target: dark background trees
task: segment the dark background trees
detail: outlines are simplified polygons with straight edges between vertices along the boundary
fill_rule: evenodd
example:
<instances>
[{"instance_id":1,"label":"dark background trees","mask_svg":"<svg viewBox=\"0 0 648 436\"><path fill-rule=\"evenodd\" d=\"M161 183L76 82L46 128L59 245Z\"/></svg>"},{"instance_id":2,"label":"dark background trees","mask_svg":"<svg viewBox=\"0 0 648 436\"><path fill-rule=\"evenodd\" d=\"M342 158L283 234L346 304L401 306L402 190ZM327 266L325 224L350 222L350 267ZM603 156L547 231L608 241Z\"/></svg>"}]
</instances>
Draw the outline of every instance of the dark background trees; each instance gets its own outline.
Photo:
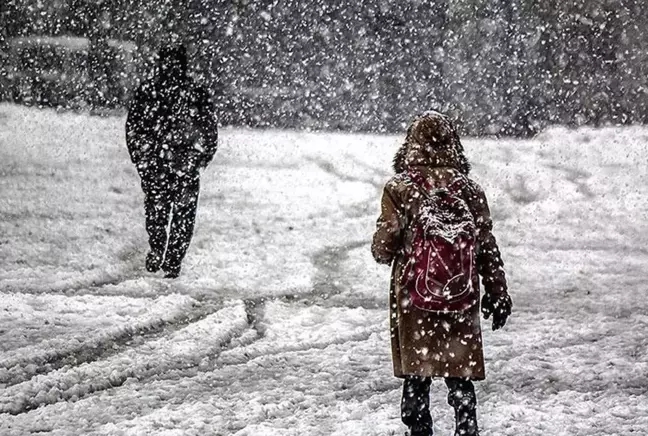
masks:
<instances>
[{"instance_id":1,"label":"dark background trees","mask_svg":"<svg viewBox=\"0 0 648 436\"><path fill-rule=\"evenodd\" d=\"M461 120L464 131L474 134L530 135L547 124L591 125L641 123L647 121L646 68L648 10L639 0L577 0L572 2L517 0L369 0L361 2L346 0L313 1L299 0L55 0L47 3L36 0L9 0L0 9L4 25L0 42L21 35L76 35L90 39L88 69L93 85L90 94L94 106L125 103L111 94L112 59L105 42L109 39L134 41L139 51L140 77L152 63L154 50L168 41L181 41L189 45L195 76L212 88L217 96L223 123L245 125L380 131L399 131L414 113L429 108L445 109Z\"/></svg>"}]
</instances>

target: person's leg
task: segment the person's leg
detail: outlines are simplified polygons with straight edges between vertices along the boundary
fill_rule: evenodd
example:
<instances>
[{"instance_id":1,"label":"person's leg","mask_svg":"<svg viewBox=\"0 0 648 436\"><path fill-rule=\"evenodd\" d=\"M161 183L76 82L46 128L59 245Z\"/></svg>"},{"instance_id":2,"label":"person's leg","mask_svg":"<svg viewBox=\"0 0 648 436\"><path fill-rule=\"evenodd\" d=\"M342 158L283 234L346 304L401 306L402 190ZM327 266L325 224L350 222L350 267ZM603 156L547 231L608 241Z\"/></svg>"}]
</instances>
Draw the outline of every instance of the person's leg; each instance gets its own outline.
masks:
<instances>
[{"instance_id":1,"label":"person's leg","mask_svg":"<svg viewBox=\"0 0 648 436\"><path fill-rule=\"evenodd\" d=\"M455 412L456 427L455 436L479 436L477 420L477 402L473 383L469 380L460 378L446 378L445 381L449 389L448 396L448 404L454 408Z\"/></svg>"},{"instance_id":2,"label":"person's leg","mask_svg":"<svg viewBox=\"0 0 648 436\"><path fill-rule=\"evenodd\" d=\"M147 255L146 264L146 269L151 272L155 272L160 269L163 259L167 244L167 229L171 207L171 199L169 195L168 181L164 174L154 169L147 171L141 171L142 186L145 196L144 200L146 220L146 229L149 236L149 242L150 250Z\"/></svg>"},{"instance_id":3,"label":"person's leg","mask_svg":"<svg viewBox=\"0 0 648 436\"><path fill-rule=\"evenodd\" d=\"M404 381L403 390L403 394L401 402L401 414L402 422L411 429L411 436L431 436L433 433L433 424L429 407L429 399L431 380L430 378L417 376L407 376Z\"/></svg>"},{"instance_id":4,"label":"person's leg","mask_svg":"<svg viewBox=\"0 0 648 436\"><path fill-rule=\"evenodd\" d=\"M168 247L164 263L162 269L167 273L167 277L174 278L180 274L181 265L191 241L194 229L199 192L199 176L196 174L191 176L186 176L178 181L176 191L174 195L173 208Z\"/></svg>"}]
</instances>

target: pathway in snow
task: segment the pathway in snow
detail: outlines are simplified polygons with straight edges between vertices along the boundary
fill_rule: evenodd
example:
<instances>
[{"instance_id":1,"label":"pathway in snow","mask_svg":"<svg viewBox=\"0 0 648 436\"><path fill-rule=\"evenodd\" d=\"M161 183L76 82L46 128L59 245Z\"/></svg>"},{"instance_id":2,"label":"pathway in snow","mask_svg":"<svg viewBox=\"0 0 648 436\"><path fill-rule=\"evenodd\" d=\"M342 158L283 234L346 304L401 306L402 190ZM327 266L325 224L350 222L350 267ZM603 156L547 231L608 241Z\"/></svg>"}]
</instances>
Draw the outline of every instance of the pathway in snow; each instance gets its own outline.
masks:
<instances>
[{"instance_id":1,"label":"pathway in snow","mask_svg":"<svg viewBox=\"0 0 648 436\"><path fill-rule=\"evenodd\" d=\"M373 264L368 246L378 208L380 186L389 176L390 161L400 139L381 136L234 130L225 130L218 158L205 174L196 234L181 279L168 281L144 272L145 236L138 181L124 148L121 119L87 117L0 105L0 379L0 435L50 434L55 435L402 435L398 409L400 382L391 376L386 301L389 269ZM475 163L475 176L487 189L508 271L516 312L504 332L485 332L488 379L477 386L483 435L631 435L648 433L648 301L646 297L648 165L645 161L648 129L633 128L598 130L552 130L533 141L466 141L467 152ZM438 435L451 434L452 420L442 384L435 381L432 402Z\"/></svg>"}]
</instances>

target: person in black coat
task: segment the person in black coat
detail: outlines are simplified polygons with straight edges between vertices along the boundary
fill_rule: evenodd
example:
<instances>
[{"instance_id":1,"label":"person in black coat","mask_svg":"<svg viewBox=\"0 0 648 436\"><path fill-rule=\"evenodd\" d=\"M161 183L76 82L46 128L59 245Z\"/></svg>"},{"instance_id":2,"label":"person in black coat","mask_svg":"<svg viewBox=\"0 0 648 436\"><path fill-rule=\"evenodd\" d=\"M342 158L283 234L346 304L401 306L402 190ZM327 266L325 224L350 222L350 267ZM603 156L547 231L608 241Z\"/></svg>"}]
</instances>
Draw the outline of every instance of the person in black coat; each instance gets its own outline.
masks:
<instances>
[{"instance_id":1,"label":"person in black coat","mask_svg":"<svg viewBox=\"0 0 648 436\"><path fill-rule=\"evenodd\" d=\"M199 191L200 170L205 168L212 159L217 149L217 125L214 106L206 89L196 84L187 74L187 60L186 49L182 46L173 46L160 49L157 71L152 80L144 82L137 90L128 112L126 124L126 140L131 159L138 171L145 197L146 229L148 233L150 249L146 259L146 270L156 272L161 268L165 273L165 277L174 278L180 274L181 264L189 246L193 234Z\"/></svg>"}]
</instances>

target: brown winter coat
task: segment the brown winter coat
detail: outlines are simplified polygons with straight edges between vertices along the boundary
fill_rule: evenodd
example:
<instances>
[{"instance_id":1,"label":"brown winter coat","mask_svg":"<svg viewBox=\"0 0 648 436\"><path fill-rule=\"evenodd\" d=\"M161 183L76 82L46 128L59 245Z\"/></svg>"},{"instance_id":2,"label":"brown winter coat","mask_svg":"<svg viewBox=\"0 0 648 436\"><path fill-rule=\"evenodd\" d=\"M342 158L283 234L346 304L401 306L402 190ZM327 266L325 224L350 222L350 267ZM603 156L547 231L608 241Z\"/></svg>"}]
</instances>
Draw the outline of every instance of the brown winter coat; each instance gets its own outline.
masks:
<instances>
[{"instance_id":1,"label":"brown winter coat","mask_svg":"<svg viewBox=\"0 0 648 436\"><path fill-rule=\"evenodd\" d=\"M411 132L408 132L409 143L404 144L395 160L395 169L400 173L391 179L384 188L381 206L381 213L373 240L372 251L374 257L379 263L392 264L391 286L389 295L392 354L395 376L416 375L430 377L460 377L478 380L485 378L484 362L480 322L480 310L478 301L464 314L441 314L423 311L412 305L406 292L401 289L400 281L405 263L403 252L411 237L409 229L410 223L420 204L416 189L404 172L411 169L422 173L433 187L442 187L459 177L465 181L461 194L474 216L477 227L477 239L476 266L486 292L498 297L506 294L506 281L500 256L496 241L491 232L492 223L485 195L481 188L466 176L469 168L462 149L424 146L412 143ZM480 284L476 273L473 279L477 290Z\"/></svg>"}]
</instances>

